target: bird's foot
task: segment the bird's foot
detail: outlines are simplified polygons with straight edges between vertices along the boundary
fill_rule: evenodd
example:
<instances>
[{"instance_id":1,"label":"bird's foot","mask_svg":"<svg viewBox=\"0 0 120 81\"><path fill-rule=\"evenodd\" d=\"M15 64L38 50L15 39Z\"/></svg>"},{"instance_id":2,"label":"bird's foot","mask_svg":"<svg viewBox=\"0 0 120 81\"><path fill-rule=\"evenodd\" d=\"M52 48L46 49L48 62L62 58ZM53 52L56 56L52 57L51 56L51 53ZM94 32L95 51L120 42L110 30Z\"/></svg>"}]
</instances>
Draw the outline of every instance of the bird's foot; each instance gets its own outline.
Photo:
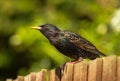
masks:
<instances>
[{"instance_id":1,"label":"bird's foot","mask_svg":"<svg viewBox=\"0 0 120 81\"><path fill-rule=\"evenodd\" d=\"M84 58L80 57L79 58L72 61L70 62L74 64L80 62L84 60L82 59Z\"/></svg>"}]
</instances>

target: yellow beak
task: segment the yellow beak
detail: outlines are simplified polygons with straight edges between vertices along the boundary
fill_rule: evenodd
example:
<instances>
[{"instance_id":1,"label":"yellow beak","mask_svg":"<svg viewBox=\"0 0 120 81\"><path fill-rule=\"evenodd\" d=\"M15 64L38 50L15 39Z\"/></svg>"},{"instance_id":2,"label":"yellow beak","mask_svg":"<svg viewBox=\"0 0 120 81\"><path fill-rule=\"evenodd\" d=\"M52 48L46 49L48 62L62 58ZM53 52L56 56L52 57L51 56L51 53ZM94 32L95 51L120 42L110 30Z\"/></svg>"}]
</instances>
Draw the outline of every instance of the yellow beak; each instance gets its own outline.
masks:
<instances>
[{"instance_id":1,"label":"yellow beak","mask_svg":"<svg viewBox=\"0 0 120 81\"><path fill-rule=\"evenodd\" d=\"M33 29L40 30L43 29L41 27L34 26L29 28Z\"/></svg>"}]
</instances>

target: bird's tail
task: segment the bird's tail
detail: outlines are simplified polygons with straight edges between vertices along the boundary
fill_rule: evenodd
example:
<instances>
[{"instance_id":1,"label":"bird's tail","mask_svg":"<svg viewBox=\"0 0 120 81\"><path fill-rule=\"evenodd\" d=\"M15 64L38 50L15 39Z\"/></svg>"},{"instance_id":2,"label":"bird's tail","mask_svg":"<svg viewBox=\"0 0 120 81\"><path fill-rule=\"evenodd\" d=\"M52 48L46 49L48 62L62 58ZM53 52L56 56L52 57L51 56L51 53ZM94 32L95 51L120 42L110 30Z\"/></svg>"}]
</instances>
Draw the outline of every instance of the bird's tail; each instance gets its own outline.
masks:
<instances>
[{"instance_id":1,"label":"bird's tail","mask_svg":"<svg viewBox=\"0 0 120 81\"><path fill-rule=\"evenodd\" d=\"M102 56L107 56L105 54L101 53Z\"/></svg>"}]
</instances>

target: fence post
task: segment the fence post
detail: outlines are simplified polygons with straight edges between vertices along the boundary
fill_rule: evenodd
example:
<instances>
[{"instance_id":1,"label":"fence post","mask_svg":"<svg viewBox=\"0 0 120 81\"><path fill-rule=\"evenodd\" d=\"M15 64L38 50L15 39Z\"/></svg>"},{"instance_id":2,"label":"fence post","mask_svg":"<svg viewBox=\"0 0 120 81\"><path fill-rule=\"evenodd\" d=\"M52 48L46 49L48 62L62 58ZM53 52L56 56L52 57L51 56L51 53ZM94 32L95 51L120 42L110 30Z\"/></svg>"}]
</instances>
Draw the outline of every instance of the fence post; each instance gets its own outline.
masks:
<instances>
[{"instance_id":1,"label":"fence post","mask_svg":"<svg viewBox=\"0 0 120 81\"><path fill-rule=\"evenodd\" d=\"M116 62L117 64L116 60L116 56L110 56L108 57L104 57L103 60L103 66L102 77L102 81L116 81Z\"/></svg>"},{"instance_id":2,"label":"fence post","mask_svg":"<svg viewBox=\"0 0 120 81\"><path fill-rule=\"evenodd\" d=\"M88 67L87 62L83 62L85 61L78 63L74 64L74 77L73 81L87 81Z\"/></svg>"},{"instance_id":3,"label":"fence post","mask_svg":"<svg viewBox=\"0 0 120 81\"><path fill-rule=\"evenodd\" d=\"M42 69L41 71L36 73L34 72L31 73L23 77L24 76L18 76L15 80L9 79L5 80L8 81L120 81L120 55L119 57L113 56L107 56L109 57L98 58L94 60L88 61L83 60L82 62L76 63L75 64L71 63L67 63L64 68L64 72L62 74L60 68L57 68L50 71L45 70L47 69Z\"/></svg>"}]
</instances>

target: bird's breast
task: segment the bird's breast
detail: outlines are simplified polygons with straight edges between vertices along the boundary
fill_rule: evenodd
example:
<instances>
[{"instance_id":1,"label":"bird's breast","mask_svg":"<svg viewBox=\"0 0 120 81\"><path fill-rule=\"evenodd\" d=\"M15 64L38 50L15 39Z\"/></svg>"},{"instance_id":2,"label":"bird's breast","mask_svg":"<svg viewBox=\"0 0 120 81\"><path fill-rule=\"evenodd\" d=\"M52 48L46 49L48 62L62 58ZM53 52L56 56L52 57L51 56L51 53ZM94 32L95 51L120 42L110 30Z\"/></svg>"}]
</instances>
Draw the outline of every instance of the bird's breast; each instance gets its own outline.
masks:
<instances>
[{"instance_id":1,"label":"bird's breast","mask_svg":"<svg viewBox=\"0 0 120 81\"><path fill-rule=\"evenodd\" d=\"M56 49L62 53L63 54L71 58L75 58L74 59L78 58L78 55L76 53L77 51L76 46L75 46L68 41L66 40L67 41L63 40L62 41L58 41L60 42L58 43L55 45L54 45Z\"/></svg>"}]
</instances>

